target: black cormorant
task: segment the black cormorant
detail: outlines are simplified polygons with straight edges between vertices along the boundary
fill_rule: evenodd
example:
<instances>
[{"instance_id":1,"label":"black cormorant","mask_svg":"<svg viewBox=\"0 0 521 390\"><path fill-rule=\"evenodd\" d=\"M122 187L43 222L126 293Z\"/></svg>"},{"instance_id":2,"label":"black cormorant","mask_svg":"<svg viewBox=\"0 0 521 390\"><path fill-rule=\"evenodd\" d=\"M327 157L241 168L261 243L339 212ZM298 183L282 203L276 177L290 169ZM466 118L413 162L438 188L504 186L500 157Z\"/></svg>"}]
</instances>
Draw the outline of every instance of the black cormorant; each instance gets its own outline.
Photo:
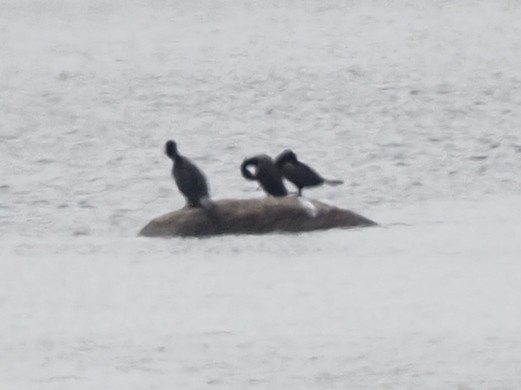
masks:
<instances>
[{"instance_id":1,"label":"black cormorant","mask_svg":"<svg viewBox=\"0 0 521 390\"><path fill-rule=\"evenodd\" d=\"M311 168L298 160L296 154L288 148L275 158L275 164L283 176L298 188L298 196L302 196L302 189L305 187L312 187L319 186L323 184L338 185L344 182L340 180L329 180L324 178Z\"/></svg>"},{"instance_id":2,"label":"black cormorant","mask_svg":"<svg viewBox=\"0 0 521 390\"><path fill-rule=\"evenodd\" d=\"M167 156L172 159L173 162L172 175L179 190L185 196L188 207L197 207L208 208L210 204L208 185L205 177L201 170L192 162L187 158L179 154L177 148L176 141L170 140L165 143L165 151Z\"/></svg>"},{"instance_id":3,"label":"black cormorant","mask_svg":"<svg viewBox=\"0 0 521 390\"><path fill-rule=\"evenodd\" d=\"M260 185L266 193L275 197L282 197L287 195L288 193L283 181L281 174L275 165L271 157L267 155L262 154L244 160L241 165L240 169L243 176L244 177L249 180L254 180L258 181ZM255 172L253 173L247 168L250 166L255 166Z\"/></svg>"}]
</instances>

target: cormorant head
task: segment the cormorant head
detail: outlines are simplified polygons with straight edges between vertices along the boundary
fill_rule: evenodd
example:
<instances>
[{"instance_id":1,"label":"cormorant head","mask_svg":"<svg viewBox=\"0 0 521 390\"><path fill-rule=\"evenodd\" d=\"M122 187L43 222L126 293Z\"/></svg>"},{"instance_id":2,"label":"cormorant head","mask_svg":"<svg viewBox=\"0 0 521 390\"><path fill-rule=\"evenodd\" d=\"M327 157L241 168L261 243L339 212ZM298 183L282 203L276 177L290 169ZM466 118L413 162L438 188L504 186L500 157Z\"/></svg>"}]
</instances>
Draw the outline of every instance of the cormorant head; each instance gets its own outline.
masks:
<instances>
[{"instance_id":1,"label":"cormorant head","mask_svg":"<svg viewBox=\"0 0 521 390\"><path fill-rule=\"evenodd\" d=\"M165 151L166 155L172 159L175 159L178 154L177 150L177 146L176 142L172 140L168 140L165 145Z\"/></svg>"},{"instance_id":2,"label":"cormorant head","mask_svg":"<svg viewBox=\"0 0 521 390\"><path fill-rule=\"evenodd\" d=\"M276 164L282 164L288 162L295 162L297 161L297 157L295 153L290 149L286 149L276 157Z\"/></svg>"},{"instance_id":3,"label":"cormorant head","mask_svg":"<svg viewBox=\"0 0 521 390\"><path fill-rule=\"evenodd\" d=\"M249 180L257 180L256 173L252 173L248 168L250 165L254 165L256 168L258 161L254 158L248 158L250 159L245 159L242 163L240 167L241 173L243 177Z\"/></svg>"}]
</instances>

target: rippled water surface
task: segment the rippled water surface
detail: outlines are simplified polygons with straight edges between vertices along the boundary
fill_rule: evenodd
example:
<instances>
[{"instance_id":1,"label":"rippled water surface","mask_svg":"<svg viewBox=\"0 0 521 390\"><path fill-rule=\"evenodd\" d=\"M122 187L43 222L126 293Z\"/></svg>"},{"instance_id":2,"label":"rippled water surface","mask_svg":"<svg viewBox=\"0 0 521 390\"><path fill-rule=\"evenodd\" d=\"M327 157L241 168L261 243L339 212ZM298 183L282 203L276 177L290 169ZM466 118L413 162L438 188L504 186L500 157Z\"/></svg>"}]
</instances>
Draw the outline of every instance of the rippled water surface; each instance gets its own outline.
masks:
<instances>
[{"instance_id":1,"label":"rippled water surface","mask_svg":"<svg viewBox=\"0 0 521 390\"><path fill-rule=\"evenodd\" d=\"M169 178L169 162L161 151L167 138L177 139L182 152L196 160L210 178L213 197L251 196L254 188L240 177L238 165L244 157L259 152L278 153L289 146L322 173L345 179L346 187L313 190L314 196L363 211L375 204L406 203L422 199L520 190L521 149L519 108L521 83L518 8L484 3L403 5L306 2L298 5L288 2L267 6L248 2L153 2L147 6L102 2L61 1L45 4L36 1L6 2L2 5L1 125L2 213L1 233L43 236L47 234L133 235L149 217L183 204Z\"/></svg>"},{"instance_id":2,"label":"rippled water surface","mask_svg":"<svg viewBox=\"0 0 521 390\"><path fill-rule=\"evenodd\" d=\"M478 388L518 389L521 383L518 372L521 341L514 331L521 323L515 304L519 304L518 280L521 149L521 8L513 1L405 2L368 1L155 1L5 0L0 3L0 248L4 278L0 307L9 318L1 331L12 336L3 346L18 365L1 373L0 380L17 388L91 388L100 383L129 388L165 388L165 382L184 388L220 387L327 388ZM146 240L135 235L151 218L184 205L170 178L170 162L162 151L166 139L176 139L182 153L192 158L208 174L213 198L262 196L255 185L242 179L238 166L244 157L263 152L274 155L288 147L325 176L344 179L344 186L306 190L306 195L357 211L385 225L370 231L330 231L297 236L223 237L206 240ZM489 291L500 291L513 298L508 301ZM96 379L86 377L82 370L93 370ZM466 267L475 267L470 278L465 276ZM508 351L493 365L499 350ZM449 279L445 293L436 290ZM399 350L407 351L392 365ZM186 357L172 351L184 348ZM489 268L495 258L500 268ZM395 259L397 267L385 265Z\"/></svg>"}]
</instances>

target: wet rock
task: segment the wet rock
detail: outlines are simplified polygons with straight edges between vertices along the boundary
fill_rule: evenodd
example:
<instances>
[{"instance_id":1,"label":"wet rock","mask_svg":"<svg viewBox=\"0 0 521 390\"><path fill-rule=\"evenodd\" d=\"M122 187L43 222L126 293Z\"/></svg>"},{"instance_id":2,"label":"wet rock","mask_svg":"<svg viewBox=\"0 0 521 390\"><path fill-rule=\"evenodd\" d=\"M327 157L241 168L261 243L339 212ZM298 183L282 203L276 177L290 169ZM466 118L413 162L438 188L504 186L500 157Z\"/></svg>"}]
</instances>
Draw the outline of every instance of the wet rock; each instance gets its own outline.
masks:
<instances>
[{"instance_id":1,"label":"wet rock","mask_svg":"<svg viewBox=\"0 0 521 390\"><path fill-rule=\"evenodd\" d=\"M330 205L311 199L292 197L276 198L266 197L251 199L226 199L215 201L215 210L209 214L204 209L184 208L158 217L149 222L140 232L140 236L156 237L192 236L196 237L226 234L261 234L275 232L302 232L335 228L363 227L377 225L373 221L351 211Z\"/></svg>"}]
</instances>

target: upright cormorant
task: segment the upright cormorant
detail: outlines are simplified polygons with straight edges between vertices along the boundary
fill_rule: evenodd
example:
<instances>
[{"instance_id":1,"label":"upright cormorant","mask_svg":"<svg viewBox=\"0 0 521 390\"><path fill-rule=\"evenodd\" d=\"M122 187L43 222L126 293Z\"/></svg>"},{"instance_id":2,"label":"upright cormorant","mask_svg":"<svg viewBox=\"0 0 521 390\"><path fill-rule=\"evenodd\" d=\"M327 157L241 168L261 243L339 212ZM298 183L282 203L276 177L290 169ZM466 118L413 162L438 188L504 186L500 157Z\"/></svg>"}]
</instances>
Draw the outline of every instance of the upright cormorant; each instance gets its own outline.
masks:
<instances>
[{"instance_id":1,"label":"upright cormorant","mask_svg":"<svg viewBox=\"0 0 521 390\"><path fill-rule=\"evenodd\" d=\"M275 158L275 164L283 176L298 188L298 196L302 196L302 189L305 187L312 187L319 186L325 183L331 185L338 185L344 182L340 180L329 180L324 178L311 168L298 160L296 154L291 150L287 149Z\"/></svg>"},{"instance_id":2,"label":"upright cormorant","mask_svg":"<svg viewBox=\"0 0 521 390\"><path fill-rule=\"evenodd\" d=\"M208 208L211 204L207 182L205 177L201 170L192 162L187 158L179 154L177 148L176 141L170 140L165 143L165 150L166 154L173 162L172 175L179 190L185 198L189 207L197 207Z\"/></svg>"},{"instance_id":3,"label":"upright cormorant","mask_svg":"<svg viewBox=\"0 0 521 390\"><path fill-rule=\"evenodd\" d=\"M241 165L240 169L243 176L244 177L249 180L254 180L258 181L263 189L266 193L275 197L282 197L287 195L288 193L283 181L281 174L275 165L271 157L265 154L261 154L244 160ZM255 166L255 172L253 173L247 168L250 166Z\"/></svg>"}]
</instances>

